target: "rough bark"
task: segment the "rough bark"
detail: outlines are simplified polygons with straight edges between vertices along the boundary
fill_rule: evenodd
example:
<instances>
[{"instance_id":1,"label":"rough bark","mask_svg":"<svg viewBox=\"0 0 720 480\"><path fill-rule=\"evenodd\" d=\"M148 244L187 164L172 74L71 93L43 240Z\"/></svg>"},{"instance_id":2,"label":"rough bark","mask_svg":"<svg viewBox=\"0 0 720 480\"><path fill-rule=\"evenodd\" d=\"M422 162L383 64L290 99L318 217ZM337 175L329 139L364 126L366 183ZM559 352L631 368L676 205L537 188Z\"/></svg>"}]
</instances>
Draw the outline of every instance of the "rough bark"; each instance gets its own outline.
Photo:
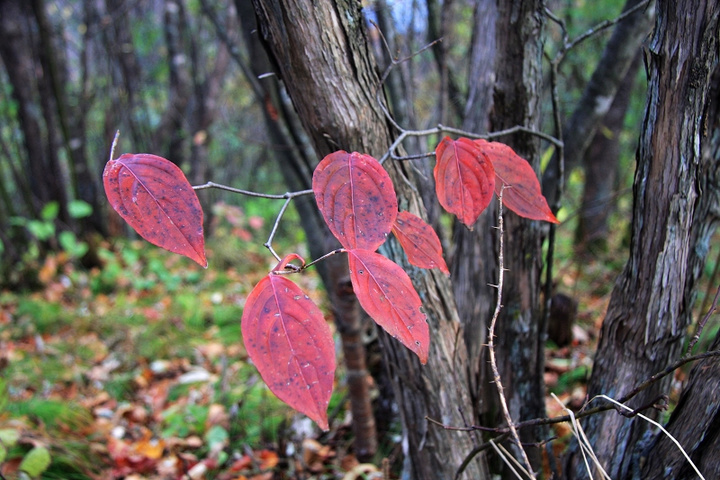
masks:
<instances>
[{"instance_id":1,"label":"rough bark","mask_svg":"<svg viewBox=\"0 0 720 480\"><path fill-rule=\"evenodd\" d=\"M616 283L604 322L589 388L590 398L600 393L617 398L629 392L636 383L664 367L678 355L688 320L683 313L689 303L685 289L691 252L691 229L698 198L698 173L700 162L700 139L704 129L703 115L707 107L710 78L717 61L718 21L720 6L717 0L703 1L659 2L657 23L646 57L649 76L647 105L637 156L630 256L626 266ZM643 420L626 418L611 412L589 418L583 425L598 458L612 478L626 478L631 474L636 448L649 426ZM630 402L629 406L636 409L667 393L669 378L648 388ZM575 449L571 451L565 471L568 478L588 478Z\"/></svg>"},{"instance_id":2,"label":"rough bark","mask_svg":"<svg viewBox=\"0 0 720 480\"><path fill-rule=\"evenodd\" d=\"M488 241L494 241L495 235L489 235L486 228L467 229L461 222L455 222L453 229L453 238L454 250L452 256L451 278L460 319L464 326L464 338L468 351L471 390L477 411L481 411L480 398L480 372L486 359L481 353L486 345L488 323L493 311L495 291L487 285L496 283L496 271L488 269L485 264L495 262L496 256L484 251ZM472 51L469 62L467 103L464 108L463 130L487 133L495 80L496 34L497 9L495 0L479 0L475 7ZM488 215L495 217L495 209L489 208L483 215L482 225L490 222L484 217ZM496 252L493 245L490 251Z\"/></svg>"},{"instance_id":3,"label":"rough bark","mask_svg":"<svg viewBox=\"0 0 720 480\"><path fill-rule=\"evenodd\" d=\"M320 274L329 296L335 324L340 335L347 378L351 412L353 417L354 453L362 461L370 461L377 451L377 430L371 402L369 375L366 364L366 353L363 338L365 323L350 282L347 265L344 259L337 257L320 264ZM295 112L287 108L282 99L286 94L283 82L274 79L255 85L257 100L264 104L263 115L273 143L284 147L276 152L276 157L287 186L293 190L303 190L312 188L312 169L318 160L300 128ZM328 230L311 196L298 198L296 207L300 213L301 224L306 234L312 258L318 258L332 249L339 247ZM236 2L243 29L245 43L250 55L250 64L247 68L258 75L272 71L273 66L262 46L251 4L240 0Z\"/></svg>"},{"instance_id":4,"label":"rough bark","mask_svg":"<svg viewBox=\"0 0 720 480\"><path fill-rule=\"evenodd\" d=\"M543 371L544 367L543 351L546 329L542 321L540 298L541 287L543 226L540 222L523 219L512 213L505 212L505 283L503 291L503 306L496 330L496 356L511 416L514 422L545 416ZM511 2L497 1L498 19L496 35L497 49L495 68L496 78L492 111L490 117L491 130L500 130L517 125L521 125L538 130L540 122L540 96L542 80L542 46L540 35L543 16L541 1ZM501 139L539 171L540 145L538 138L527 134L520 134ZM499 408L497 396L492 384L492 376L486 361L483 380L485 408L484 417L489 420ZM542 429L525 429L520 432L521 441L533 444L545 437ZM535 470L539 469L541 461L540 449L525 447ZM497 278L497 255L493 255L493 260L486 263L485 278ZM488 245L486 252L496 252L494 236L486 234ZM493 218L492 225L498 224ZM486 232L494 231L487 227Z\"/></svg>"},{"instance_id":5,"label":"rough bark","mask_svg":"<svg viewBox=\"0 0 720 480\"><path fill-rule=\"evenodd\" d=\"M710 358L697 364L692 371L666 428L682 445L705 478L720 478L720 361L716 358ZM704 116L703 123L709 127L702 141L702 161L698 178L701 195L694 215L692 239L692 254L689 260L689 274L685 290L687 299L693 300L695 282L701 275L712 237L720 220L720 68L716 67L710 97L712 101ZM672 478L680 480L687 480L698 478L677 448L666 436L656 432L653 439L642 454L641 463L644 467L640 478ZM720 349L720 333L711 346L710 350ZM690 316L692 310L688 307L683 314Z\"/></svg>"},{"instance_id":6,"label":"rough bark","mask_svg":"<svg viewBox=\"0 0 720 480\"><path fill-rule=\"evenodd\" d=\"M268 43L300 117L320 156L339 149L361 151L379 157L390 144L390 131L376 99L379 80L365 34L358 2L321 0L254 0L262 34ZM413 353L382 334L386 365L390 368L403 424L403 447L406 458L404 472L408 478L428 479L452 478L458 465L472 446L467 434L433 427L424 417L428 416L450 424L463 424L459 411L471 412L465 368L466 357L458 318L448 280L440 272L412 270L411 274L423 301L431 331L430 357L426 366L421 366ZM391 163L386 166L394 181L401 207L423 216L421 200L412 185L414 173L410 167ZM402 261L402 252L393 241L383 249L393 260ZM472 464L463 478L482 478L477 464Z\"/></svg>"}]
</instances>

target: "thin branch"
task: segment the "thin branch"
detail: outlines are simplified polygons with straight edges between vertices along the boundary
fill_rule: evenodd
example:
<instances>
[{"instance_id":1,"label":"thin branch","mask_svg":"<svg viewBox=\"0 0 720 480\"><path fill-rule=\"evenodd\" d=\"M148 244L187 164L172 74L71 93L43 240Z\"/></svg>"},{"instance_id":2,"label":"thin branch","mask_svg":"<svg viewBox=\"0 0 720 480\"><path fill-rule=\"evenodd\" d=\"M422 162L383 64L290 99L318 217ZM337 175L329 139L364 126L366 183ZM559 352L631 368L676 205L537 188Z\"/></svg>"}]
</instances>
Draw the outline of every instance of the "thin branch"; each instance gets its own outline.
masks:
<instances>
[{"instance_id":1,"label":"thin branch","mask_svg":"<svg viewBox=\"0 0 720 480\"><path fill-rule=\"evenodd\" d=\"M502 442L506 440L510 436L509 432L508 432L501 435L490 441L484 443L474 448L465 458L461 464L458 468L455 475L455 479L458 479L475 456L484 451L492 448L492 442Z\"/></svg>"},{"instance_id":2,"label":"thin branch","mask_svg":"<svg viewBox=\"0 0 720 480\"><path fill-rule=\"evenodd\" d=\"M117 130L114 137L113 141L111 145L109 160L113 160L115 151L116 148L119 140L120 130Z\"/></svg>"},{"instance_id":3,"label":"thin branch","mask_svg":"<svg viewBox=\"0 0 720 480\"><path fill-rule=\"evenodd\" d=\"M291 199L296 197L313 193L311 189L292 192L287 192L283 194L268 194L239 189L210 181L204 184L193 186L191 187L195 190L202 190L212 188L228 191L248 196L273 199Z\"/></svg>"},{"instance_id":4,"label":"thin branch","mask_svg":"<svg viewBox=\"0 0 720 480\"><path fill-rule=\"evenodd\" d=\"M396 160L411 160L433 156L435 152L430 152L418 155L408 156L395 156L393 153L407 137L438 135L443 133L447 133L477 139L493 140L500 137L516 133L521 132L536 136L554 145L559 148L562 148L563 142L557 138L539 131L519 125L502 130L485 134L481 134L452 127L441 124L434 128L421 130L405 130L400 125L396 124L383 104L382 108L388 120L398 129L400 133L390 146L385 153L378 161L382 164L389 158Z\"/></svg>"},{"instance_id":5,"label":"thin branch","mask_svg":"<svg viewBox=\"0 0 720 480\"><path fill-rule=\"evenodd\" d=\"M502 293L504 277L504 263L503 240L504 236L503 225L503 194L505 187L503 187L498 196L498 227L499 243L498 266L499 271L498 276L497 295L497 299L494 313L490 323L488 337L488 348L490 363L493 374L494 382L498 392L501 408L512 437L517 444L522 459L527 467L530 478L535 479L533 472L532 466L523 447L516 428L510 414L504 392L504 388L501 379L496 360L494 344L494 334L495 328L502 306Z\"/></svg>"},{"instance_id":6,"label":"thin branch","mask_svg":"<svg viewBox=\"0 0 720 480\"><path fill-rule=\"evenodd\" d=\"M657 381L672 373L679 368L689 363L709 358L720 357L720 349L682 358L666 368L658 372L637 386L630 392L622 397L619 401L625 403ZM566 415L553 417L539 418L519 422L514 425L516 429L569 422L614 409L614 405L606 404L588 409L584 408L572 415ZM499 437L510 435L510 427L486 427L475 425L460 427L447 425L428 417L424 417L430 422L444 429L456 431L469 431L476 430L500 434L495 440L500 442ZM483 444L472 451L468 456L472 457L481 451L490 448L488 444ZM646 408L652 408L654 405L646 405Z\"/></svg>"},{"instance_id":7,"label":"thin branch","mask_svg":"<svg viewBox=\"0 0 720 480\"><path fill-rule=\"evenodd\" d=\"M339 249L334 250L318 258L303 266L303 270L308 268L325 259L336 254L343 253L347 251L347 250L343 248L339 248Z\"/></svg>"},{"instance_id":8,"label":"thin branch","mask_svg":"<svg viewBox=\"0 0 720 480\"><path fill-rule=\"evenodd\" d=\"M272 229L267 241L263 244L279 262L281 259L279 255L275 251L272 246L272 242L279 226L280 221L288 207L292 199L291 198L287 198L279 212L276 218Z\"/></svg>"},{"instance_id":9,"label":"thin branch","mask_svg":"<svg viewBox=\"0 0 720 480\"><path fill-rule=\"evenodd\" d=\"M420 54L443 40L442 38L437 39L427 44L418 50L404 57L400 58L394 56L384 35L384 34L377 24L372 20L368 21L376 28L386 50L391 63L390 63L381 77L380 81L380 85L383 85L393 67L397 65L405 62Z\"/></svg>"},{"instance_id":10,"label":"thin branch","mask_svg":"<svg viewBox=\"0 0 720 480\"><path fill-rule=\"evenodd\" d=\"M687 453L677 440L659 423L641 414L636 415L645 420L661 430L677 447L691 466L697 475L701 480L705 480L705 478ZM599 395L594 398L602 398L624 409L631 411L632 409L623 404L625 402L619 402L605 395Z\"/></svg>"},{"instance_id":11,"label":"thin branch","mask_svg":"<svg viewBox=\"0 0 720 480\"><path fill-rule=\"evenodd\" d=\"M214 188L244 195L254 197L273 199L284 199L285 201L276 218L267 241L263 244L270 252L278 262L282 259L272 247L272 242L279 226L280 221L292 200L297 197L314 193L311 189L292 192L287 192L283 194L267 194L240 189L213 182L208 182L201 185L191 186L195 190L201 190Z\"/></svg>"},{"instance_id":12,"label":"thin branch","mask_svg":"<svg viewBox=\"0 0 720 480\"><path fill-rule=\"evenodd\" d=\"M689 342L688 347L686 352L686 356L690 354L696 344L699 340L703 330L706 324L710 317L715 311L717 308L718 302L720 298L720 287L719 285L711 306L703 318L698 322L695 333Z\"/></svg>"},{"instance_id":13,"label":"thin branch","mask_svg":"<svg viewBox=\"0 0 720 480\"><path fill-rule=\"evenodd\" d=\"M565 53L570 50L587 39L603 31L620 22L629 16L642 9L648 6L651 0L646 0L621 13L619 16L612 20L606 20L594 26L565 46Z\"/></svg>"},{"instance_id":14,"label":"thin branch","mask_svg":"<svg viewBox=\"0 0 720 480\"><path fill-rule=\"evenodd\" d=\"M614 19L610 20L605 20L592 27L582 34L568 42L567 29L564 21L555 15L547 8L545 8L545 15L558 25L561 29L563 34L563 40L562 45L552 62L560 65L569 51L591 37L613 26L638 11L646 7L650 4L651 0L645 0L630 8Z\"/></svg>"}]
</instances>

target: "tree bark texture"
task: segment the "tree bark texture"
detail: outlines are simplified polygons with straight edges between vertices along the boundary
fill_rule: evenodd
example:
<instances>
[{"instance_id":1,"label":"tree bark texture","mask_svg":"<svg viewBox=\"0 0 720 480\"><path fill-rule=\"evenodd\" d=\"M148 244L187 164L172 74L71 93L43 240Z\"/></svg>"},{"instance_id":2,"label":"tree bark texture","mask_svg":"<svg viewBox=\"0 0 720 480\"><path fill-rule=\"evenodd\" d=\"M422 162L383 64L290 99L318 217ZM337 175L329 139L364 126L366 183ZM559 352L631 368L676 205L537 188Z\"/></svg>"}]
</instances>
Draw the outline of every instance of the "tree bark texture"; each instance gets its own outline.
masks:
<instances>
[{"instance_id":1,"label":"tree bark texture","mask_svg":"<svg viewBox=\"0 0 720 480\"><path fill-rule=\"evenodd\" d=\"M647 106L637 154L637 168L634 184L634 202L630 256L623 272L616 282L601 332L601 337L589 387L590 398L600 393L617 399L677 357L690 317L684 313L689 304L686 288L692 251L692 227L699 196L705 193L699 190L700 140L705 128L704 115L708 105L710 77L717 63L718 20L720 9L718 0L694 1L686 0L677 2L659 1L656 26L646 57L649 78ZM637 464L636 448L648 428L648 424L640 419L628 419L612 412L589 418L583 425L598 458L612 478L628 478ZM634 409L647 404L668 391L669 378L648 388L631 401L628 406ZM565 474L570 478L588 478L575 448L570 455Z\"/></svg>"},{"instance_id":2,"label":"tree bark texture","mask_svg":"<svg viewBox=\"0 0 720 480\"><path fill-rule=\"evenodd\" d=\"M513 213L504 212L505 282L503 287L502 308L495 332L496 352L498 367L504 386L511 417L514 422L545 416L543 371L546 328L543 324L540 297L541 288L543 223L521 218ZM493 107L490 116L491 132L520 125L536 130L540 128L542 77L542 44L540 37L543 17L541 0L520 2L497 1L496 41L497 45ZM538 137L523 133L500 139L510 146L539 172L540 144ZM485 403L483 416L488 423L494 419L496 425L499 405L488 362L484 362L483 394ZM491 284L498 282L488 279L497 277L497 253L496 241L491 226L497 225L496 214L489 213L487 217L491 223L485 230L486 254L487 258L485 278ZM542 428L520 430L521 441L528 444L538 443L546 436ZM535 471L541 467L541 452L539 448L525 447Z\"/></svg>"},{"instance_id":3,"label":"tree bark texture","mask_svg":"<svg viewBox=\"0 0 720 480\"><path fill-rule=\"evenodd\" d=\"M320 157L339 149L364 152L377 157L383 154L391 143L391 132L378 102L379 79L366 36L364 23L358 2L322 0L254 0L261 32L267 42L304 126ZM427 314L432 338L428 364L422 367L414 354L382 333L384 358L394 382L395 393L403 422L404 475L408 478L426 479L453 478L457 467L472 448L471 438L465 433L438 428L427 421L426 416L454 425L463 425L463 418L459 411L472 412L472 407L467 390L466 357L461 331L449 282L440 272L414 270L410 272ZM411 166L390 163L385 165L393 179L401 208L423 216L422 202L413 186L415 174ZM396 261L404 263L404 256L396 242L388 242L382 251ZM476 461L466 471L463 478L484 478Z\"/></svg>"},{"instance_id":4,"label":"tree bark texture","mask_svg":"<svg viewBox=\"0 0 720 480\"><path fill-rule=\"evenodd\" d=\"M720 360L716 357L699 362L693 369L666 428L682 445L705 478L720 478ZM712 237L720 220L720 69L716 63L709 99L711 103L704 116L703 123L708 126L701 143L702 157L698 179L699 189L702 193L695 211L692 234L692 252L689 262L689 273L685 291L692 304L695 282L701 275ZM640 458L644 466L640 478L670 478L685 480L698 478L674 444L666 436L657 431ZM720 350L720 335L717 335L709 350ZM682 314L690 316L691 311L688 306Z\"/></svg>"},{"instance_id":5,"label":"tree bark texture","mask_svg":"<svg viewBox=\"0 0 720 480\"><path fill-rule=\"evenodd\" d=\"M366 352L363 338L365 323L356 298L353 293L346 260L339 257L319 264L319 272L330 298L335 323L341 340L347 377L354 438L353 444L354 452L360 461L370 461L377 451L377 432L370 394L370 379L366 363ZM267 105L263 110L264 119L274 143L284 147L275 154L287 185L292 191L312 189L312 171L317 160L307 138L301 130L296 114L292 109L284 108L282 97L286 95L282 81L267 81L256 85L256 94L259 103ZM295 206L300 214L301 223L306 235L312 258L319 258L330 249L340 247L333 239L312 197L308 195L298 198ZM243 0L237 0L238 13L243 27L244 39L250 55L251 63L249 67L256 76L273 70L271 62L262 46L252 5ZM267 106L269 102L276 107L276 113L272 114Z\"/></svg>"}]
</instances>

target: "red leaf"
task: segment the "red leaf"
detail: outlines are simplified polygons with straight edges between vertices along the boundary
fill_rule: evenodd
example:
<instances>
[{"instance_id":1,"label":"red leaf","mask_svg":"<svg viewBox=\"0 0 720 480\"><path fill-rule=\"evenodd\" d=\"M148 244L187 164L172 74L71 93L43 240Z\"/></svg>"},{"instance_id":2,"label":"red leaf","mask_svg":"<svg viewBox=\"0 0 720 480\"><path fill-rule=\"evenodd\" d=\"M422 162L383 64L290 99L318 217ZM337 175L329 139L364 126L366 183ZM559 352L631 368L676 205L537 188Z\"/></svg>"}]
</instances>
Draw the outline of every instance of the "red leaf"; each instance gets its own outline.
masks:
<instances>
[{"instance_id":1,"label":"red leaf","mask_svg":"<svg viewBox=\"0 0 720 480\"><path fill-rule=\"evenodd\" d=\"M117 159L111 160L106 164L103 175L105 192L112 207L138 234L151 243L165 249L188 257L202 266L207 267L204 244L203 227L203 214L200 203L193 189L180 169L173 163L161 157L149 154L125 154Z\"/></svg>"},{"instance_id":2,"label":"red leaf","mask_svg":"<svg viewBox=\"0 0 720 480\"><path fill-rule=\"evenodd\" d=\"M303 291L285 276L273 271L259 282L247 298L242 317L241 329L246 350L266 384L278 398L315 421L324 430L328 430L327 409L332 392L335 368L335 352L332 334L319 309Z\"/></svg>"},{"instance_id":3,"label":"red leaf","mask_svg":"<svg viewBox=\"0 0 720 480\"><path fill-rule=\"evenodd\" d=\"M400 211L396 219L392 231L400 243L407 255L410 263L421 268L438 268L447 275L451 274L442 256L442 245L436 233L433 228L420 218L410 212L404 211Z\"/></svg>"},{"instance_id":4,"label":"red leaf","mask_svg":"<svg viewBox=\"0 0 720 480\"><path fill-rule=\"evenodd\" d=\"M425 315L421 310L422 303L408 276L400 266L379 254L372 251L356 249L348 251L350 275L353 287L360 304L373 320L392 336L418 355L422 364L427 362L429 347L429 331Z\"/></svg>"},{"instance_id":5,"label":"red leaf","mask_svg":"<svg viewBox=\"0 0 720 480\"><path fill-rule=\"evenodd\" d=\"M535 172L529 163L513 151L511 147L499 142L490 142L480 139L474 141L491 161L494 167L497 180L495 186L495 191L498 196L503 187L512 187L503 189L503 204L520 216L536 220L547 221L553 223L560 223L549 207L545 198L542 194L541 187Z\"/></svg>"},{"instance_id":6,"label":"red leaf","mask_svg":"<svg viewBox=\"0 0 720 480\"><path fill-rule=\"evenodd\" d=\"M375 250L383 243L390 232L398 210L396 196L390 177L377 160L368 155L352 152L339 151L326 156L316 168L313 177L313 188L318 206L331 231L345 248Z\"/></svg>"},{"instance_id":7,"label":"red leaf","mask_svg":"<svg viewBox=\"0 0 720 480\"><path fill-rule=\"evenodd\" d=\"M495 187L495 176L493 167L491 163L475 143L468 139L462 138L454 141L446 136L438 145L436 149L436 165L434 169L437 196L440 203L447 211L457 216L461 222L471 229L482 211L488 206L492 199L493 191Z\"/></svg>"}]
</instances>

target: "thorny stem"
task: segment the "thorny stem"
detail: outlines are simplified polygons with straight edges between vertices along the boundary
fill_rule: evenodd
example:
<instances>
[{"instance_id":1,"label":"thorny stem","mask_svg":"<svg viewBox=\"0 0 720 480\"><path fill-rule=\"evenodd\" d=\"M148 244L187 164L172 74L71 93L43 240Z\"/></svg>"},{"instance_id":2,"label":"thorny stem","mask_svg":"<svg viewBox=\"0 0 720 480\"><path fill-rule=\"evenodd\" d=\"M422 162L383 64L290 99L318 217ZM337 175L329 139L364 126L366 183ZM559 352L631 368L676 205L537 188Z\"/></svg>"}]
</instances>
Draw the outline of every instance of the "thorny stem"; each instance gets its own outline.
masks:
<instances>
[{"instance_id":1,"label":"thorny stem","mask_svg":"<svg viewBox=\"0 0 720 480\"><path fill-rule=\"evenodd\" d=\"M655 374L640 384L618 401L624 404L651 385L685 365L692 362L709 358L720 357L720 350L713 350L704 353L682 358L663 370ZM612 403L602 405L588 409L584 408L572 416L565 415L547 418L538 418L520 422L514 425L516 429L574 421L616 408ZM444 429L455 431L462 431L467 432L475 430L497 433L499 435L492 440L496 442L502 442L510 436L510 427L486 427L475 425L464 427L446 425L436 420L426 416L426 420ZM490 448L490 444L486 442L470 451L456 472L456 478L461 474L473 458L479 453ZM647 409L655 405L645 405Z\"/></svg>"},{"instance_id":2,"label":"thorny stem","mask_svg":"<svg viewBox=\"0 0 720 480\"><path fill-rule=\"evenodd\" d=\"M501 379L496 360L494 344L494 334L495 328L502 306L502 293L504 277L504 263L503 240L504 235L503 226L503 198L504 186L498 196L498 231L499 241L498 270L497 299L494 313L490 323L488 337L488 349L491 367L493 374L494 380L498 393L502 411L512 437L517 444L521 456L527 468L528 473L532 479L535 479L532 466L523 447L516 428L510 414L504 392L504 388Z\"/></svg>"}]
</instances>

